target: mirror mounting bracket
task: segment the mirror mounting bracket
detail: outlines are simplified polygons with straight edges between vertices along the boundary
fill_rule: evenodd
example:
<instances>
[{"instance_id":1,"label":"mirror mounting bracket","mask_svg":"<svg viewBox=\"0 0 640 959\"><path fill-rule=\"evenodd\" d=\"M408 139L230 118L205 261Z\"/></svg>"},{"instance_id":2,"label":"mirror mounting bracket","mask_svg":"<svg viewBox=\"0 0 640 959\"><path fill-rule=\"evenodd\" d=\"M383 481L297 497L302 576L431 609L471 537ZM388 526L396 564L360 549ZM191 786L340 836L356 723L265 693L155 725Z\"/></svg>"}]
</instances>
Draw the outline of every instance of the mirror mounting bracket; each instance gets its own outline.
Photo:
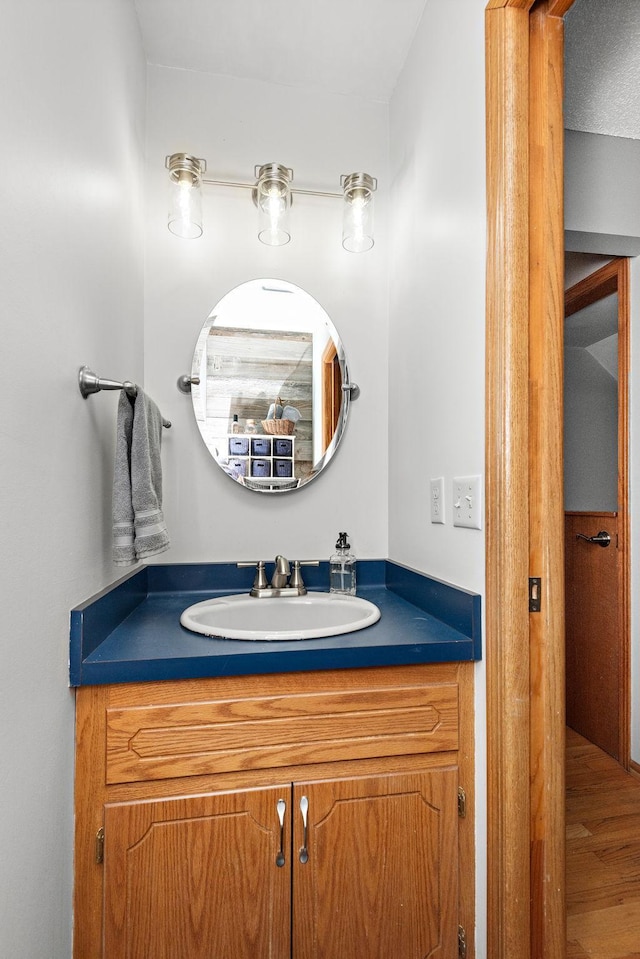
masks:
<instances>
[{"instance_id":1,"label":"mirror mounting bracket","mask_svg":"<svg viewBox=\"0 0 640 959\"><path fill-rule=\"evenodd\" d=\"M191 392L192 385L199 385L200 381L200 378L196 376L191 376L184 374L179 377L176 384L178 389L183 393L189 395Z\"/></svg>"},{"instance_id":2,"label":"mirror mounting bracket","mask_svg":"<svg viewBox=\"0 0 640 959\"><path fill-rule=\"evenodd\" d=\"M359 398L360 394L360 388L357 384L353 383L342 384L342 390L349 393L350 400L355 400Z\"/></svg>"}]
</instances>

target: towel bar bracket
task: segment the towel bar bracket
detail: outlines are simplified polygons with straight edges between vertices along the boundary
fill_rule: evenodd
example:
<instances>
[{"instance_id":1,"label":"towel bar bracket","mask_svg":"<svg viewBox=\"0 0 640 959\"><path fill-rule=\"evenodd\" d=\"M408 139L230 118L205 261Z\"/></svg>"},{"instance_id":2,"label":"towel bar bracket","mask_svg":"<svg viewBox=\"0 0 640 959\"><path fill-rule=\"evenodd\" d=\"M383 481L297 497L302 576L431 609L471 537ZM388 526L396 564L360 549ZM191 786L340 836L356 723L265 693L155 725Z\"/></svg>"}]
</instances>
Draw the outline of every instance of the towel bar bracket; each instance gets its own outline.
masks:
<instances>
[{"instance_id":1,"label":"towel bar bracket","mask_svg":"<svg viewBox=\"0 0 640 959\"><path fill-rule=\"evenodd\" d=\"M136 385L130 381L119 382L114 380L102 378L98 377L89 367L84 366L79 369L78 378L79 388L82 395L85 400L90 395L97 393L103 390L124 390L129 396L136 396Z\"/></svg>"},{"instance_id":2,"label":"towel bar bracket","mask_svg":"<svg viewBox=\"0 0 640 959\"><path fill-rule=\"evenodd\" d=\"M122 390L131 397L137 396L137 387L133 382L129 381L120 382L115 380L98 377L90 368L85 365L80 368L78 374L78 382L80 393L85 400L91 395L106 390ZM163 418L162 422L165 428L170 428L171 422Z\"/></svg>"}]
</instances>

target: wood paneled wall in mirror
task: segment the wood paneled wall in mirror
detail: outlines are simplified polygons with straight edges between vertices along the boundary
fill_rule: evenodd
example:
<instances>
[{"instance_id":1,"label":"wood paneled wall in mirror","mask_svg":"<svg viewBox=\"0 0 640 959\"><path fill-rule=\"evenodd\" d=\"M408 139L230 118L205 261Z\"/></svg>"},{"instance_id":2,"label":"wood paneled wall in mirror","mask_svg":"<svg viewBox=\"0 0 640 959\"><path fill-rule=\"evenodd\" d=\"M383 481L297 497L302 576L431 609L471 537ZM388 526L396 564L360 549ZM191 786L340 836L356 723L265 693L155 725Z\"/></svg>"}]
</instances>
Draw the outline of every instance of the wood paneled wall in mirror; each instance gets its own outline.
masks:
<instances>
[{"instance_id":1,"label":"wood paneled wall in mirror","mask_svg":"<svg viewBox=\"0 0 640 959\"><path fill-rule=\"evenodd\" d=\"M289 282L273 279L255 279L234 288L218 302L207 319L198 338L192 363L192 398L195 417L203 439L213 458L229 477L246 488L262 492L283 492L300 488L318 475L334 454L345 429L350 397L347 364L341 341L328 315L312 296Z\"/></svg>"}]
</instances>

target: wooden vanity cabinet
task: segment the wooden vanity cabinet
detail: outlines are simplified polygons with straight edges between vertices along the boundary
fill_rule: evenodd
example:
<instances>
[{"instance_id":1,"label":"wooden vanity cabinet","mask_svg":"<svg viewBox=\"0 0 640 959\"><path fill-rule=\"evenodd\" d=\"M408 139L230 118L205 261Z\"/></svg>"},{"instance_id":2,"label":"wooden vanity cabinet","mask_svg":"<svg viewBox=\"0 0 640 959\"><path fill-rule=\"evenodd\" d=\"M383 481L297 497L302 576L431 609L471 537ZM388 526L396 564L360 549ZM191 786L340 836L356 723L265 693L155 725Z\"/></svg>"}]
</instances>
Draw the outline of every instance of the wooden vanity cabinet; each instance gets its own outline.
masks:
<instances>
[{"instance_id":1,"label":"wooden vanity cabinet","mask_svg":"<svg viewBox=\"0 0 640 959\"><path fill-rule=\"evenodd\" d=\"M458 956L457 768L424 771L294 785L294 809L299 837L303 831L298 812L300 799L305 795L309 801L308 862L300 863L300 842L293 841L293 955L299 959L361 959L422 959L427 956L452 957Z\"/></svg>"},{"instance_id":2,"label":"wooden vanity cabinet","mask_svg":"<svg viewBox=\"0 0 640 959\"><path fill-rule=\"evenodd\" d=\"M107 804L105 810L104 889L104 957L140 959L223 957L245 959L261 956L278 958L290 955L291 878L287 869L275 865L279 842L276 808L278 798L287 792L284 788L272 788L225 792L163 800Z\"/></svg>"},{"instance_id":3,"label":"wooden vanity cabinet","mask_svg":"<svg viewBox=\"0 0 640 959\"><path fill-rule=\"evenodd\" d=\"M473 825L470 813L473 772L471 724L472 664L445 664L80 688L77 693L75 959L425 959L457 959L460 929L473 956ZM459 818L459 787L467 792L467 816Z\"/></svg>"}]
</instances>

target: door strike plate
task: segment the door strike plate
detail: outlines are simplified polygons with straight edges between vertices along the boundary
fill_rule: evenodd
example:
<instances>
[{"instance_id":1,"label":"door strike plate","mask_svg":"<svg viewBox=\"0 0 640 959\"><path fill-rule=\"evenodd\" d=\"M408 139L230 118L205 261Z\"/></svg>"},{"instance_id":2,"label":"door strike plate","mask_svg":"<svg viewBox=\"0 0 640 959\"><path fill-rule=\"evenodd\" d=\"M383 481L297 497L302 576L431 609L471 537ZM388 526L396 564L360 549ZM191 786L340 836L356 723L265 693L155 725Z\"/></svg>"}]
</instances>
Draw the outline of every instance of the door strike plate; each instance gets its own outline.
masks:
<instances>
[{"instance_id":1,"label":"door strike plate","mask_svg":"<svg viewBox=\"0 0 640 959\"><path fill-rule=\"evenodd\" d=\"M531 577L529 580L529 612L541 612L541 577Z\"/></svg>"}]
</instances>

